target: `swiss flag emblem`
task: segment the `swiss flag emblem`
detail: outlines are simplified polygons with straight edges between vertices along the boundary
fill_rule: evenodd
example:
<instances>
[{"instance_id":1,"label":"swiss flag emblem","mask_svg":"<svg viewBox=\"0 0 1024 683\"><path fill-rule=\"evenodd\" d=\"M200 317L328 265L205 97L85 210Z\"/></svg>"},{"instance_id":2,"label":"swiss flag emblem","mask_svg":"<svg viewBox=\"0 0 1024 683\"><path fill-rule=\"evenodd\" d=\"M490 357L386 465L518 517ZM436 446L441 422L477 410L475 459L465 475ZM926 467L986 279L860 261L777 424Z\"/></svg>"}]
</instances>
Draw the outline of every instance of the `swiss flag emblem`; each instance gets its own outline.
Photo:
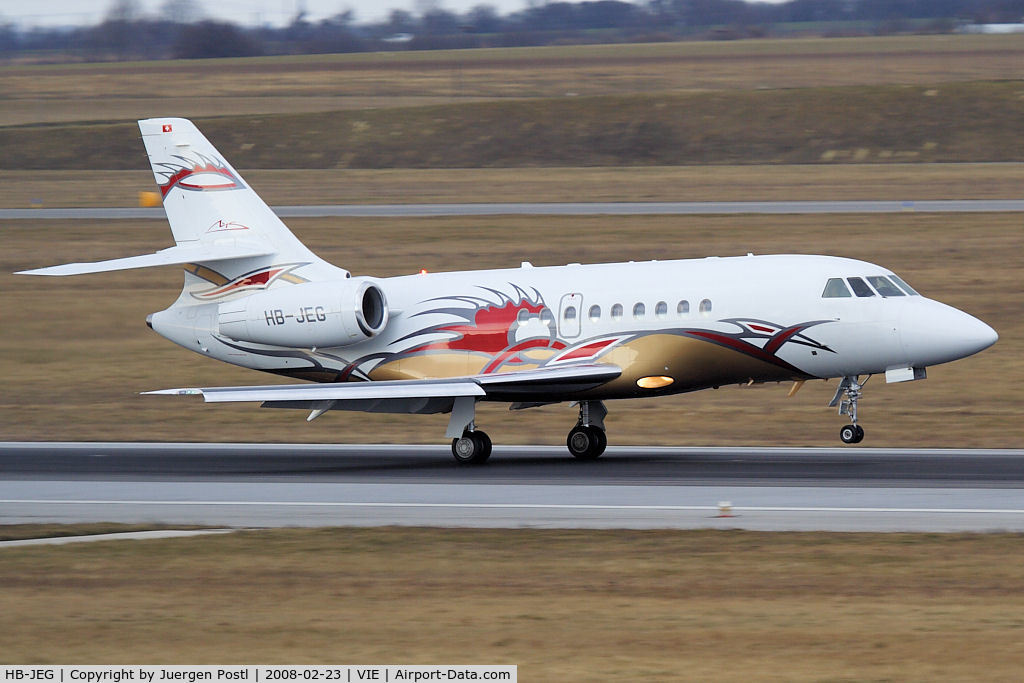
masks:
<instances>
[{"instance_id":1,"label":"swiss flag emblem","mask_svg":"<svg viewBox=\"0 0 1024 683\"><path fill-rule=\"evenodd\" d=\"M162 131L163 133L167 133L172 132L172 125L170 124L163 124L162 127Z\"/></svg>"}]
</instances>

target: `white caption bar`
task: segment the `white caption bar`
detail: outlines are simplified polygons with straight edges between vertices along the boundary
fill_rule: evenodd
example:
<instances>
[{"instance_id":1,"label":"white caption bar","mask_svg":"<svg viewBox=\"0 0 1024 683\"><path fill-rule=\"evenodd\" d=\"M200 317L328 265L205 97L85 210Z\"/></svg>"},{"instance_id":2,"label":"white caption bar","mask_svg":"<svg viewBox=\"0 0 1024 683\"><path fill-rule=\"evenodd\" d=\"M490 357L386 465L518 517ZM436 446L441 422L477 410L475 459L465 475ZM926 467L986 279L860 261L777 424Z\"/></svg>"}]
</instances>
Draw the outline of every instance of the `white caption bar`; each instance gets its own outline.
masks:
<instances>
[{"instance_id":1,"label":"white caption bar","mask_svg":"<svg viewBox=\"0 0 1024 683\"><path fill-rule=\"evenodd\" d=\"M498 681L515 683L517 679L517 665L332 665L310 666L266 665L200 665L194 666L100 665L81 666L69 665L25 665L21 666L0 666L0 683L165 683L172 681L195 683L200 681L257 683L319 681L346 683L367 681L377 683L418 683L432 681Z\"/></svg>"}]
</instances>

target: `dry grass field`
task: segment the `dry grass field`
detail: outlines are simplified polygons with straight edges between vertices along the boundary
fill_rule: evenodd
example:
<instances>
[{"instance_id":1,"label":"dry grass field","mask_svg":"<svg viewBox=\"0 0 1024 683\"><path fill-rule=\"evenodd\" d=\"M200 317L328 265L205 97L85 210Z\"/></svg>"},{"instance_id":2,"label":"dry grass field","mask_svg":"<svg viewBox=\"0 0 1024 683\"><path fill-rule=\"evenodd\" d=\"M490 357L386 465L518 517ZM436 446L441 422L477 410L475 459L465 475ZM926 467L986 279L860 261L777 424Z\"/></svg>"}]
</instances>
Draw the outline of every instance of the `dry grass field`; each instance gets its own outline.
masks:
<instances>
[{"instance_id":1,"label":"dry grass field","mask_svg":"<svg viewBox=\"0 0 1024 683\"><path fill-rule=\"evenodd\" d=\"M538 168L528 170L504 168L445 169L246 169L244 176L270 205L319 204L493 202L531 202L853 200L1014 199L1024 196L1024 162L1013 163L947 164L918 163L814 165L748 165ZM155 192L155 185L139 151L139 171L0 171L0 208L119 207L136 205L139 192Z\"/></svg>"},{"instance_id":2,"label":"dry grass field","mask_svg":"<svg viewBox=\"0 0 1024 683\"><path fill-rule=\"evenodd\" d=\"M1024 156L1024 90L1018 80L918 85L881 85L682 93L674 92L506 100L400 108L214 117L197 121L206 136L240 168L448 168L606 166L674 166L698 164L761 164L951 162L1019 162ZM133 121L0 127L0 169L135 170L139 160L138 127Z\"/></svg>"},{"instance_id":3,"label":"dry grass field","mask_svg":"<svg viewBox=\"0 0 1024 683\"><path fill-rule=\"evenodd\" d=\"M242 168L353 168L655 165L705 163L769 163L965 161L1019 161L1024 154L1018 131L1024 126L1024 96L1019 84L1024 56L1024 36L929 36L812 40L765 40L310 56L280 58L0 67L0 148L0 167L11 169L132 169L137 151L135 118L172 115L201 118L205 132Z\"/></svg>"},{"instance_id":4,"label":"dry grass field","mask_svg":"<svg viewBox=\"0 0 1024 683\"><path fill-rule=\"evenodd\" d=\"M699 42L329 55L243 59L0 67L0 91L5 105L0 109L0 126L42 122L130 120L170 114L191 117L387 107L482 98L523 98L663 92L761 89L878 84L919 84L1020 79L1024 40L1020 35L988 36L949 35L835 39L752 40L728 42Z\"/></svg>"},{"instance_id":5,"label":"dry grass field","mask_svg":"<svg viewBox=\"0 0 1024 683\"><path fill-rule=\"evenodd\" d=\"M518 664L521 681L666 680L736 681L956 680L1017 681L1024 664L1024 544L1020 535L776 534L730 531L597 531L390 529L255 531L212 537L0 550L2 663L489 663Z\"/></svg>"},{"instance_id":6,"label":"dry grass field","mask_svg":"<svg viewBox=\"0 0 1024 683\"><path fill-rule=\"evenodd\" d=\"M1024 295L1017 278L1024 241L1019 216L994 214L905 214L889 215L789 216L529 217L402 219L309 219L289 221L297 234L322 256L359 274L387 275L475 267L514 267L526 259L537 265L754 253L822 253L856 257L890 266L923 293L969 311L992 324L1003 337L996 346L973 358L930 369L928 381L890 386L876 378L868 387L861 411L870 446L1022 446L1024 430L1019 418L1024 389L1012 378L1024 353ZM180 274L172 268L69 278L33 278L8 274L18 269L70 260L92 260L154 251L170 243L163 221L7 221L0 261L0 306L6 330L0 338L0 371L8 387L0 401L0 439L382 442L441 442L445 416L391 416L332 413L308 425L298 412L259 410L255 405L211 406L184 398L136 396L137 392L158 388L260 383L274 378L209 361L164 341L144 326L145 315L168 306L180 288ZM608 424L612 444L762 444L833 445L841 419L825 406L836 385L816 381L788 400L785 386L731 387L668 398L611 403ZM557 406L511 414L498 404L481 410L479 421L498 443L561 443L575 415L569 407Z\"/></svg>"}]
</instances>

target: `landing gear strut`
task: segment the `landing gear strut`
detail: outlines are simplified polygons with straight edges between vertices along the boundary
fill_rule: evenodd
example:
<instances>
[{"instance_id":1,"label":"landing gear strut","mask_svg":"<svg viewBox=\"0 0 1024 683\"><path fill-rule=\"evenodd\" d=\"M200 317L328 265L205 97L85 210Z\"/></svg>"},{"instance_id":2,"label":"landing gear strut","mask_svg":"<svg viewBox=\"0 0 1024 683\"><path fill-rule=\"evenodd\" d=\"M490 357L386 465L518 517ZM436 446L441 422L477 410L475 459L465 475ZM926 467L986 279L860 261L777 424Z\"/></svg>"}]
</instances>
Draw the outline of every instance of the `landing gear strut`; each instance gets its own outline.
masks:
<instances>
[{"instance_id":1,"label":"landing gear strut","mask_svg":"<svg viewBox=\"0 0 1024 683\"><path fill-rule=\"evenodd\" d=\"M580 460L595 460L604 452L607 446L607 438L603 425L603 420L608 412L601 401L582 401L579 403L580 413L578 423L569 433L567 439L567 447L571 455Z\"/></svg>"},{"instance_id":2,"label":"landing gear strut","mask_svg":"<svg viewBox=\"0 0 1024 683\"><path fill-rule=\"evenodd\" d=\"M452 440L452 454L460 464L482 464L490 457L492 449L492 442L485 432L478 430L466 430L462 436Z\"/></svg>"},{"instance_id":3,"label":"landing gear strut","mask_svg":"<svg viewBox=\"0 0 1024 683\"><path fill-rule=\"evenodd\" d=\"M845 376L841 382L829 406L834 407L838 405L840 415L848 415L853 423L840 428L840 438L844 443L851 444L859 443L863 440L865 433L863 428L857 424L857 410L858 402L862 395L862 390L870 376L863 383L859 383L859 376Z\"/></svg>"}]
</instances>

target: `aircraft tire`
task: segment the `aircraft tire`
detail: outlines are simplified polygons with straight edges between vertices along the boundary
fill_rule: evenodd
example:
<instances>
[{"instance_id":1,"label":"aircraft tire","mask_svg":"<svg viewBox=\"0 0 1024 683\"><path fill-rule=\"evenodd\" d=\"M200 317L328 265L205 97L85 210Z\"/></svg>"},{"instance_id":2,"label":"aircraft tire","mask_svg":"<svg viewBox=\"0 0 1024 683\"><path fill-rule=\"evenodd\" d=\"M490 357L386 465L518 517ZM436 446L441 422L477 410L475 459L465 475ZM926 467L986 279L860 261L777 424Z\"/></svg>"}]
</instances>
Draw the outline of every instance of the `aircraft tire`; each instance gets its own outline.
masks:
<instances>
[{"instance_id":1,"label":"aircraft tire","mask_svg":"<svg viewBox=\"0 0 1024 683\"><path fill-rule=\"evenodd\" d=\"M481 453L479 462L485 462L490 457L492 450L492 442L489 436L484 432L479 430L472 432L472 437L477 440L481 449Z\"/></svg>"},{"instance_id":2,"label":"aircraft tire","mask_svg":"<svg viewBox=\"0 0 1024 683\"><path fill-rule=\"evenodd\" d=\"M606 444L606 438L601 430L592 426L586 427L578 425L569 432L567 439L567 447L571 455L579 460L596 460L601 454Z\"/></svg>"},{"instance_id":3,"label":"aircraft tire","mask_svg":"<svg viewBox=\"0 0 1024 683\"><path fill-rule=\"evenodd\" d=\"M858 443L863 437L863 429L856 425L850 424L842 427L840 431L840 438L843 443L849 444Z\"/></svg>"},{"instance_id":4,"label":"aircraft tire","mask_svg":"<svg viewBox=\"0 0 1024 683\"><path fill-rule=\"evenodd\" d=\"M492 445L490 438L483 431L467 431L460 437L452 440L452 453L457 462L461 464L481 464L487 461L491 453Z\"/></svg>"},{"instance_id":5,"label":"aircraft tire","mask_svg":"<svg viewBox=\"0 0 1024 683\"><path fill-rule=\"evenodd\" d=\"M594 455L593 457L598 457L604 453L607 447L608 441L607 436L605 431L597 426L591 425L589 428L593 435L595 440Z\"/></svg>"}]
</instances>

